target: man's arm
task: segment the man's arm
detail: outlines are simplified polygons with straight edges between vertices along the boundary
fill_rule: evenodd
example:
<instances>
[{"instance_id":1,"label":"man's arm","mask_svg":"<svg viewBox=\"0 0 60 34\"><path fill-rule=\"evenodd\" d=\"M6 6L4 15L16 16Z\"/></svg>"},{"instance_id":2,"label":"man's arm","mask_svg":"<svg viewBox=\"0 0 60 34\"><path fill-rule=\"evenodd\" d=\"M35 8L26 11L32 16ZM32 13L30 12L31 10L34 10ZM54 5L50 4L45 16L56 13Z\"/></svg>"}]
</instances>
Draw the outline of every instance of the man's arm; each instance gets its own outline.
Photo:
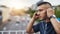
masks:
<instances>
[{"instance_id":1,"label":"man's arm","mask_svg":"<svg viewBox=\"0 0 60 34\"><path fill-rule=\"evenodd\" d=\"M35 12L31 20L27 26L26 31L28 33L33 33L34 32L33 25L35 21L35 20L39 18L39 16L36 16L37 12ZM35 27L37 27L36 25Z\"/></svg>"},{"instance_id":2,"label":"man's arm","mask_svg":"<svg viewBox=\"0 0 60 34\"><path fill-rule=\"evenodd\" d=\"M26 32L29 33L33 33L34 32L32 26L33 28L34 21L36 21L32 18L28 25L27 24Z\"/></svg>"},{"instance_id":3,"label":"man's arm","mask_svg":"<svg viewBox=\"0 0 60 34\"><path fill-rule=\"evenodd\" d=\"M58 22L56 18L51 18L50 20L54 28L57 33L58 34L60 34L60 22Z\"/></svg>"},{"instance_id":4,"label":"man's arm","mask_svg":"<svg viewBox=\"0 0 60 34\"><path fill-rule=\"evenodd\" d=\"M57 22L59 21L55 18L51 18L50 20L57 34L60 34L60 22ZM50 18L53 14L54 16L54 12L55 12L53 9L49 8L47 10L47 16Z\"/></svg>"}]
</instances>

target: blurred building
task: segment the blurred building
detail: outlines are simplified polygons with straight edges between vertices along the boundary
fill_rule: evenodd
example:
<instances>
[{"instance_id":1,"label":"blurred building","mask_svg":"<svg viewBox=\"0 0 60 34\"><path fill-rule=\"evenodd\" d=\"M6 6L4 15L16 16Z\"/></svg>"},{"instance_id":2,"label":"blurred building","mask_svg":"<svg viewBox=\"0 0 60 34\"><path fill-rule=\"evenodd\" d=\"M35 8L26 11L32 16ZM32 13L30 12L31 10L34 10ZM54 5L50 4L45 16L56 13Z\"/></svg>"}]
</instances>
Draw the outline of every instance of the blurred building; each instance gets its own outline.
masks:
<instances>
[{"instance_id":1,"label":"blurred building","mask_svg":"<svg viewBox=\"0 0 60 34\"><path fill-rule=\"evenodd\" d=\"M0 10L0 26L2 23L2 10Z\"/></svg>"},{"instance_id":2,"label":"blurred building","mask_svg":"<svg viewBox=\"0 0 60 34\"><path fill-rule=\"evenodd\" d=\"M60 11L60 5L59 5L55 8L58 8L56 9Z\"/></svg>"},{"instance_id":3,"label":"blurred building","mask_svg":"<svg viewBox=\"0 0 60 34\"><path fill-rule=\"evenodd\" d=\"M0 5L0 11L2 11L2 15L3 17L2 21L3 21L8 18L8 14L10 10L10 8L4 5Z\"/></svg>"}]
</instances>

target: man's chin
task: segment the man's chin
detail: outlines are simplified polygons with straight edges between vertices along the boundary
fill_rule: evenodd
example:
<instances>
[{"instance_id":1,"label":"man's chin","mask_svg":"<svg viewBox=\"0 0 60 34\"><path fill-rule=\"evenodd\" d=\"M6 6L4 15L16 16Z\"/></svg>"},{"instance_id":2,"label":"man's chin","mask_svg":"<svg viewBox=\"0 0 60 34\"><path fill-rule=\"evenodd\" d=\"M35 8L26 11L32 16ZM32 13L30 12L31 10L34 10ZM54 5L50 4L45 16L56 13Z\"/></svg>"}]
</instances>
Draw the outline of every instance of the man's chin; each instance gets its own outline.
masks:
<instances>
[{"instance_id":1,"label":"man's chin","mask_svg":"<svg viewBox=\"0 0 60 34\"><path fill-rule=\"evenodd\" d=\"M43 18L40 18L40 20L43 20Z\"/></svg>"},{"instance_id":2,"label":"man's chin","mask_svg":"<svg viewBox=\"0 0 60 34\"><path fill-rule=\"evenodd\" d=\"M45 20L47 18L40 18L40 20Z\"/></svg>"}]
</instances>

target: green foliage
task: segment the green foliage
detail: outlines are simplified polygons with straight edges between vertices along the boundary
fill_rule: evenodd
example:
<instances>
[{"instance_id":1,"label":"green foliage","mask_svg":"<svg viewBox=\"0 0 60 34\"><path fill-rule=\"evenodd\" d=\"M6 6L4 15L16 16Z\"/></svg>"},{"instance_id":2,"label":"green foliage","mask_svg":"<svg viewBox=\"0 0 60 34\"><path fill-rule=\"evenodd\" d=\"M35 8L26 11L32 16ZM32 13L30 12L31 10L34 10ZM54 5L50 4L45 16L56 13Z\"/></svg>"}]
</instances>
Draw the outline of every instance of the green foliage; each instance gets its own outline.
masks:
<instances>
[{"instance_id":1,"label":"green foliage","mask_svg":"<svg viewBox=\"0 0 60 34\"><path fill-rule=\"evenodd\" d=\"M33 17L33 13L34 14L36 10L31 10L33 9L29 8L28 13L29 13L31 18Z\"/></svg>"},{"instance_id":2,"label":"green foliage","mask_svg":"<svg viewBox=\"0 0 60 34\"><path fill-rule=\"evenodd\" d=\"M55 10L55 14L57 18L60 18L60 9L59 11L56 7Z\"/></svg>"}]
</instances>

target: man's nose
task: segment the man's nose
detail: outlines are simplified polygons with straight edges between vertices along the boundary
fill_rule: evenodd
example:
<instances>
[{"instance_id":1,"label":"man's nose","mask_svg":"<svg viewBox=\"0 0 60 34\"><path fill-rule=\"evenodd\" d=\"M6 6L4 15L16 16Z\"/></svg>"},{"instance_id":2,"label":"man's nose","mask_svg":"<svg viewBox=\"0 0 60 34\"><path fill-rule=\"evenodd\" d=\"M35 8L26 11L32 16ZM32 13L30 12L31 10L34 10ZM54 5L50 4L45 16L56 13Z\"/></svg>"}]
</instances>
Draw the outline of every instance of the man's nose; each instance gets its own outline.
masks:
<instances>
[{"instance_id":1,"label":"man's nose","mask_svg":"<svg viewBox=\"0 0 60 34\"><path fill-rule=\"evenodd\" d=\"M36 13L39 14L39 12Z\"/></svg>"}]
</instances>

